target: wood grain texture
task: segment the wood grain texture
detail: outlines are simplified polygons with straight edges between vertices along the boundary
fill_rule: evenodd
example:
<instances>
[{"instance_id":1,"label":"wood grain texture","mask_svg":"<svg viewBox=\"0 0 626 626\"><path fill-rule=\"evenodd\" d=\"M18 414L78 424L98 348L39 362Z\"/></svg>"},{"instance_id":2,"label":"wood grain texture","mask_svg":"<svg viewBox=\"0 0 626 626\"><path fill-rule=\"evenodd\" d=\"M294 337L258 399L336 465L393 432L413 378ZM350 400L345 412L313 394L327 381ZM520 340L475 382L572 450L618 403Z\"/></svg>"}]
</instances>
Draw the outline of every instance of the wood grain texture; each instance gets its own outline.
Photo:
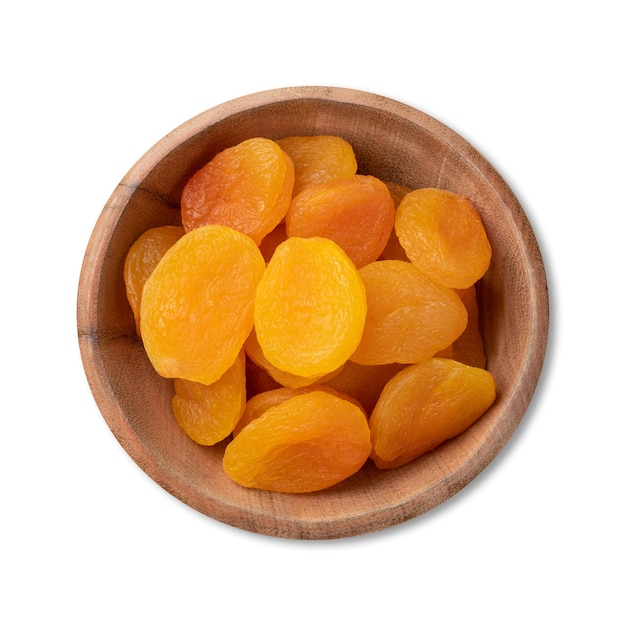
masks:
<instances>
[{"instance_id":1,"label":"wood grain texture","mask_svg":"<svg viewBox=\"0 0 626 626\"><path fill-rule=\"evenodd\" d=\"M413 518L444 502L474 479L501 450L522 419L538 383L546 350L549 322L547 281L538 244L522 207L498 172L464 139L432 117L396 101L365 92L339 88L305 87L279 89L246 96L205 111L173 131L146 153L117 186L98 219L86 251L79 284L77 310L78 339L87 379L102 415L124 449L149 476L181 501L216 520L256 533L298 539L331 539L373 532ZM171 414L172 383L156 375L135 332L133 317L125 295L122 271L127 250L142 232L153 226L180 223L179 204L181 189L190 176L220 150L253 136L274 138L325 133L341 136L353 145L361 172L412 187L437 186L468 196L480 212L493 248L492 265L480 284L479 297L488 368L495 377L499 396L488 412L466 432L410 464L397 470L379 471L368 463L358 474L335 487L315 494L279 494L246 489L234 484L222 471L221 461L225 443L208 449L191 442L177 425Z\"/></svg>"}]
</instances>

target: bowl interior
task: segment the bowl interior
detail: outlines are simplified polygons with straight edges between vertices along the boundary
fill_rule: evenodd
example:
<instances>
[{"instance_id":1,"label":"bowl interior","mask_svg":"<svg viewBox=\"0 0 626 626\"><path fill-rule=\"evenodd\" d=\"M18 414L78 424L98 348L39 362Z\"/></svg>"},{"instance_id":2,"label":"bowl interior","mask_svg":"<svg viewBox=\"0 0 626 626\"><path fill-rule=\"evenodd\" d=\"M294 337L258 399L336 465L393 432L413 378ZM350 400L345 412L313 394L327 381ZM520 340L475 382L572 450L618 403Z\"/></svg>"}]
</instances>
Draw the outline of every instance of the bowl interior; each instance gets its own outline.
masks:
<instances>
[{"instance_id":1,"label":"bowl interior","mask_svg":"<svg viewBox=\"0 0 626 626\"><path fill-rule=\"evenodd\" d=\"M85 254L78 294L78 335L85 370L96 401L111 430L138 465L170 493L192 507L220 521L257 533L294 538L325 539L366 533L397 524L433 508L464 487L493 460L522 419L539 378L547 341L548 305L546 281L539 248L526 217L516 198L497 172L471 145L437 120L403 104L372 94L344 89L307 87L281 89L247 96L206 111L176 129L147 152L117 186L97 223ZM367 464L357 475L335 487L315 494L276 494L236 486L222 471L221 460L225 443L207 449L192 442L175 423L171 411L172 383L156 375L136 334L132 313L126 298L122 274L126 252L141 233L154 226L180 223L179 201L182 188L190 176L220 150L253 136L274 138L324 133L342 136L353 145L361 172L413 187L442 187L469 197L480 212L494 250L491 267L479 285L480 307L488 370L495 376L499 397L486 414L466 432L410 464L397 470L380 471Z\"/></svg>"}]
</instances>

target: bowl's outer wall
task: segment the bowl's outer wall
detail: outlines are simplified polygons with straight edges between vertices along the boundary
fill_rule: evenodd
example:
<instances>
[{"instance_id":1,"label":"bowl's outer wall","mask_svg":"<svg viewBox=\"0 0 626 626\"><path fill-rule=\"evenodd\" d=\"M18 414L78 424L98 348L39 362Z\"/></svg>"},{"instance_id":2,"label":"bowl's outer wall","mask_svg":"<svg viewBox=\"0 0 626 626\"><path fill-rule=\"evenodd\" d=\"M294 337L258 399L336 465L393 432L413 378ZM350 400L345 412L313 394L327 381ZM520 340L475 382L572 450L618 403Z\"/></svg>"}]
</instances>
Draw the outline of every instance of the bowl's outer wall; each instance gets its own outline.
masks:
<instances>
[{"instance_id":1,"label":"bowl's outer wall","mask_svg":"<svg viewBox=\"0 0 626 626\"><path fill-rule=\"evenodd\" d=\"M540 250L528 220L517 199L497 171L467 141L433 118L402 103L373 94L340 88L306 87L280 89L246 96L206 111L174 130L141 158L116 188L98 220L87 249L80 278L77 313L79 341L86 374L95 399L109 427L136 463L167 491L199 511L228 524L262 534L303 539L328 539L367 533L403 522L440 504L474 479L498 454L522 419L538 382L546 349L548 330L548 290ZM380 472L368 464L356 476L324 492L302 495L276 494L241 488L227 478L221 467L224 443L208 449L195 444L185 436L171 415L172 383L155 374L136 335L132 313L127 302L122 272L125 256L132 243L149 227L180 223L179 199L187 179L219 151L254 135L272 138L329 133L345 138L355 149L360 172L413 187L442 187L467 196L479 210L494 250L491 267L479 285L482 328L489 368L496 380L499 396L489 411L467 432L401 469Z\"/></svg>"}]
</instances>

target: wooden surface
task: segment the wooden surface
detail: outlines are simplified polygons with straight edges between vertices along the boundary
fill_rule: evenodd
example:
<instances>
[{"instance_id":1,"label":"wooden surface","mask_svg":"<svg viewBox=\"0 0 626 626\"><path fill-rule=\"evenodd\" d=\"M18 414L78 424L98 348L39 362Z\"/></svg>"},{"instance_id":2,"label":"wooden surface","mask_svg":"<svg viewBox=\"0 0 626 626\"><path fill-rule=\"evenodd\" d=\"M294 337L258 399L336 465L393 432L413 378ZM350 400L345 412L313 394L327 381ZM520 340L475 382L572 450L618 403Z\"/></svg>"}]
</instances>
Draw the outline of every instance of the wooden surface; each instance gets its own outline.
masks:
<instances>
[{"instance_id":1,"label":"wooden surface","mask_svg":"<svg viewBox=\"0 0 626 626\"><path fill-rule=\"evenodd\" d=\"M105 421L126 451L148 475L170 493L198 511L230 525L262 534L299 539L329 539L368 533L403 522L425 512L449 498L475 478L498 454L522 419L540 376L548 335L548 298L546 278L539 248L523 209L495 169L466 141L433 118L403 104L373 94L338 88L305 87L274 90L240 98L202 113L169 134L144 155L119 184L98 219L86 252L79 285L77 315L79 344L88 381ZM221 460L224 444L211 448L200 447L187 438L171 416L172 383L155 375L135 331L133 317L125 295L122 270L127 250L140 234L152 226L180 223L179 204L181 189L188 178L217 152L253 135L277 139L291 134L339 134L353 145L361 171L412 187L437 186L468 196L479 209L493 248L492 266L480 284L480 303L488 367L497 381L498 398L489 411L465 433L403 468L381 472L368 464L357 475L335 487L318 493L299 495L269 493L237 487L222 471Z\"/></svg>"}]
</instances>

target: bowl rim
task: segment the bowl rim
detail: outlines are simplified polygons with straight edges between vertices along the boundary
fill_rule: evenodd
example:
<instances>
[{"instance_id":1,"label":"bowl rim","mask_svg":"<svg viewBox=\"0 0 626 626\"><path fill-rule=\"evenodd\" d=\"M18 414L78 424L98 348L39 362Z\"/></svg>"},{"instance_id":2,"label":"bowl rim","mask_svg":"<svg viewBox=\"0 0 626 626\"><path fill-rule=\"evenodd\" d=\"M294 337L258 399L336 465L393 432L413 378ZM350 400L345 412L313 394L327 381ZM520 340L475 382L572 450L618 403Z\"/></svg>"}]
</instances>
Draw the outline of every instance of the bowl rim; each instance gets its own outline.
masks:
<instances>
[{"instance_id":1,"label":"bowl rim","mask_svg":"<svg viewBox=\"0 0 626 626\"><path fill-rule=\"evenodd\" d=\"M98 217L86 249L80 273L77 300L77 325L80 353L88 383L100 412L118 441L139 467L164 489L193 508L230 525L261 534L300 539L329 539L364 534L390 527L418 516L447 500L473 480L502 450L524 416L541 377L548 342L549 324L549 303L547 278L539 245L526 214L516 196L494 166L462 136L432 116L410 105L375 93L342 87L301 86L278 88L244 95L214 106L192 117L159 140L138 159L118 184ZM490 446L483 443L456 478L453 487L435 485L429 494L423 492L396 507L359 514L348 524L346 519L325 523L303 522L299 525L292 520L281 524L270 511L265 518L256 511L233 510L231 505L202 501L201 493L188 493L188 488L175 474L157 462L125 418L122 407L116 402L99 351L97 331L97 302L100 277L98 272L121 213L141 183L159 162L179 146L213 125L239 113L291 100L322 100L378 109L402 118L433 133L478 169L506 206L521 233L524 252L529 261L532 289L528 294L533 323L525 361L516 385L524 390L523 397L516 399L515 412L503 430L489 434ZM246 518L250 515L257 516L253 524Z\"/></svg>"}]
</instances>

